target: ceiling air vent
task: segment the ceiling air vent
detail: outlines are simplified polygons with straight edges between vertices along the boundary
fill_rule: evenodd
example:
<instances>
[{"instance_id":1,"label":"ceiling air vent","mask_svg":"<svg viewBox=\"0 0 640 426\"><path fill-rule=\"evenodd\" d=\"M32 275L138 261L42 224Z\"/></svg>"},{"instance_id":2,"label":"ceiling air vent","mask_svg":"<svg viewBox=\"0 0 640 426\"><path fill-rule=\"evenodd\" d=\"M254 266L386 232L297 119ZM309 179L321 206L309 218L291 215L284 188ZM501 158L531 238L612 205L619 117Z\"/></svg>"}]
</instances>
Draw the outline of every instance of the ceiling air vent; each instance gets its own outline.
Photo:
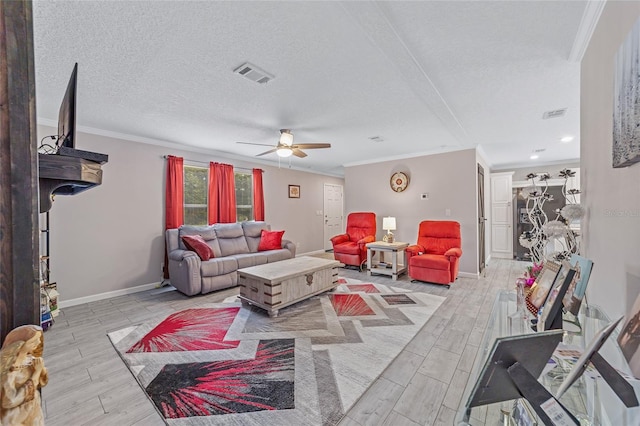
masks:
<instances>
[{"instance_id":1,"label":"ceiling air vent","mask_svg":"<svg viewBox=\"0 0 640 426\"><path fill-rule=\"evenodd\" d=\"M385 140L382 137L378 136L372 136L374 137L369 137L369 141L370 140L377 143L379 142L383 142Z\"/></svg>"},{"instance_id":2,"label":"ceiling air vent","mask_svg":"<svg viewBox=\"0 0 640 426\"><path fill-rule=\"evenodd\" d=\"M543 119L547 119L563 117L566 114L567 108L563 108L563 109L554 110L545 112L543 115Z\"/></svg>"},{"instance_id":3,"label":"ceiling air vent","mask_svg":"<svg viewBox=\"0 0 640 426\"><path fill-rule=\"evenodd\" d=\"M256 66L249 63L245 63L239 67L234 70L234 72L254 82L261 84L265 84L270 81L275 77L269 74Z\"/></svg>"}]
</instances>

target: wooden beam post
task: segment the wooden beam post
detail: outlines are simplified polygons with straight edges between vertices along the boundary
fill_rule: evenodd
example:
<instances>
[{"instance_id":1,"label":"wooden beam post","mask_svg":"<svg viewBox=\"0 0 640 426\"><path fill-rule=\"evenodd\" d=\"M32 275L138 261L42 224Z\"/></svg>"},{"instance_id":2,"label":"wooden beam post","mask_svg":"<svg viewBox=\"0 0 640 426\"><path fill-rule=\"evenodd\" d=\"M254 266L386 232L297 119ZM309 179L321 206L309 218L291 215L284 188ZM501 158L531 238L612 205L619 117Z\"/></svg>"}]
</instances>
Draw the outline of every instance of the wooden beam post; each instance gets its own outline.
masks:
<instances>
[{"instance_id":1,"label":"wooden beam post","mask_svg":"<svg viewBox=\"0 0 640 426\"><path fill-rule=\"evenodd\" d=\"M40 324L39 254L37 139L36 132L35 84L33 41L32 8L31 1L0 1L0 343L11 329L24 324Z\"/></svg>"}]
</instances>

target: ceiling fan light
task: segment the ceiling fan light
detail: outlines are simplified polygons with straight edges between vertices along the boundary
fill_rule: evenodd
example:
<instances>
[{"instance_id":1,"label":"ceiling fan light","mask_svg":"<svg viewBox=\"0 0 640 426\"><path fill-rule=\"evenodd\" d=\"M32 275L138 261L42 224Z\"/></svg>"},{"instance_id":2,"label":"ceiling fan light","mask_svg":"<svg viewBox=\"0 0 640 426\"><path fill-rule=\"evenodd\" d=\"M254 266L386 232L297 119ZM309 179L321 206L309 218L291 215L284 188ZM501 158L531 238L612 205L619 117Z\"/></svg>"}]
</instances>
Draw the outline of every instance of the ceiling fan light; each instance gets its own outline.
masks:
<instances>
[{"instance_id":1,"label":"ceiling fan light","mask_svg":"<svg viewBox=\"0 0 640 426\"><path fill-rule=\"evenodd\" d=\"M287 130L282 130L281 133L280 139L279 141L281 145L288 145L288 146L292 145L293 141L293 135ZM290 155L289 153L287 156Z\"/></svg>"},{"instance_id":2,"label":"ceiling fan light","mask_svg":"<svg viewBox=\"0 0 640 426\"><path fill-rule=\"evenodd\" d=\"M291 148L287 147L280 147L282 148L278 148L276 152L279 157L288 157L292 155L293 151Z\"/></svg>"}]
</instances>

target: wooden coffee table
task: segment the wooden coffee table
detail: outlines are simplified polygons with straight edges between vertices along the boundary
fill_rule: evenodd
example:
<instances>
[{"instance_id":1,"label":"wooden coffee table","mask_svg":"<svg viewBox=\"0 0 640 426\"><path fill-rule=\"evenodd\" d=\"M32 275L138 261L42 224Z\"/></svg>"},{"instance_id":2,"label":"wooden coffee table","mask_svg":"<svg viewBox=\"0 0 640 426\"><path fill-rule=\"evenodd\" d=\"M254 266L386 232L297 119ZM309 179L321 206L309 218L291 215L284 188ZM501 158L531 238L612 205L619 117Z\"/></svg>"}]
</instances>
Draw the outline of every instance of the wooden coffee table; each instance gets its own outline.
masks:
<instances>
[{"instance_id":1,"label":"wooden coffee table","mask_svg":"<svg viewBox=\"0 0 640 426\"><path fill-rule=\"evenodd\" d=\"M305 256L291 259L244 268L238 270L238 283L240 287L240 299L244 302L258 306L266 310L270 316L275 317L280 309L311 297L317 294L333 289L337 286L338 275L337 268L342 265L339 261Z\"/></svg>"}]
</instances>

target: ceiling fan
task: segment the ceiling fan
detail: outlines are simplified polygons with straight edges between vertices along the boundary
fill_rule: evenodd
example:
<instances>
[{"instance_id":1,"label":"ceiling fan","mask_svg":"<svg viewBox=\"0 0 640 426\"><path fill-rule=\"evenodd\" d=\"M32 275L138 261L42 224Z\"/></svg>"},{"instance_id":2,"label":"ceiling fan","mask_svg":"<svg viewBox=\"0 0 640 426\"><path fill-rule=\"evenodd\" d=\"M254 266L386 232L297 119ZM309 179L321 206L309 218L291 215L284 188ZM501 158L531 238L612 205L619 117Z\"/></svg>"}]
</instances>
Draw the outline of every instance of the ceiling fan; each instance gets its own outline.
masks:
<instances>
[{"instance_id":1,"label":"ceiling fan","mask_svg":"<svg viewBox=\"0 0 640 426\"><path fill-rule=\"evenodd\" d=\"M276 152L279 157L288 157L292 155L300 158L304 158L308 155L301 150L304 149L308 149L331 148L331 143L313 143L293 144L293 135L290 129L280 129L280 137L276 146L265 144L242 142L238 142L236 143L263 146L269 146L274 148L256 155L261 156L275 152Z\"/></svg>"}]
</instances>

